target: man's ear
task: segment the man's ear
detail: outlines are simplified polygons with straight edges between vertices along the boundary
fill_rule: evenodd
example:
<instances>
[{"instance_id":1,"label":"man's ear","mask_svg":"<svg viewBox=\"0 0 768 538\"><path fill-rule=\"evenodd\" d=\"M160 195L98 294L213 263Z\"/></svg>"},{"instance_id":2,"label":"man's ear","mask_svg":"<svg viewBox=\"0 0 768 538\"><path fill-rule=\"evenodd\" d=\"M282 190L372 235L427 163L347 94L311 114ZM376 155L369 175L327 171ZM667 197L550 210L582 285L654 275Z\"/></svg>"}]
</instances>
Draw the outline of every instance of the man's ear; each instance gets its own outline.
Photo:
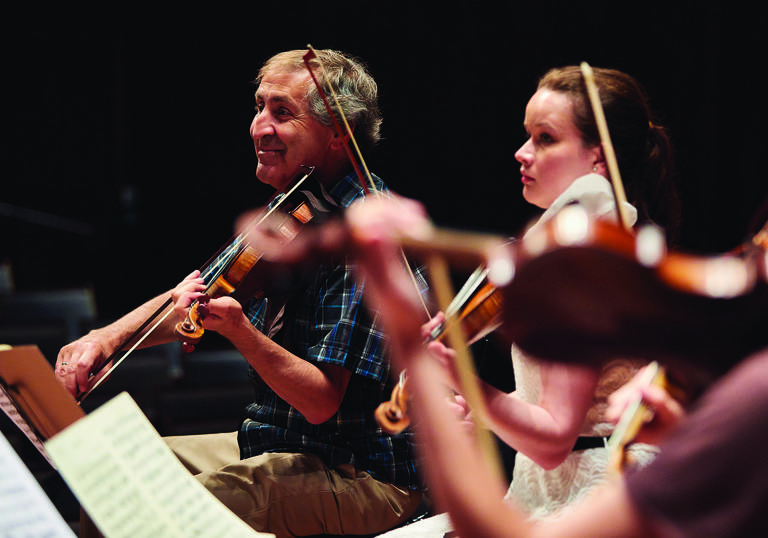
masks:
<instances>
[{"instance_id":1,"label":"man's ear","mask_svg":"<svg viewBox=\"0 0 768 538\"><path fill-rule=\"evenodd\" d=\"M338 150L343 149L345 143L348 138L345 134L343 139L338 133L331 140L330 147L334 150Z\"/></svg>"},{"instance_id":2,"label":"man's ear","mask_svg":"<svg viewBox=\"0 0 768 538\"><path fill-rule=\"evenodd\" d=\"M342 149L345 144L349 143L350 138L350 134L345 134L343 138L337 133L334 137L331 142L331 148L335 150ZM353 133L356 125L350 123L349 126L350 131Z\"/></svg>"}]
</instances>

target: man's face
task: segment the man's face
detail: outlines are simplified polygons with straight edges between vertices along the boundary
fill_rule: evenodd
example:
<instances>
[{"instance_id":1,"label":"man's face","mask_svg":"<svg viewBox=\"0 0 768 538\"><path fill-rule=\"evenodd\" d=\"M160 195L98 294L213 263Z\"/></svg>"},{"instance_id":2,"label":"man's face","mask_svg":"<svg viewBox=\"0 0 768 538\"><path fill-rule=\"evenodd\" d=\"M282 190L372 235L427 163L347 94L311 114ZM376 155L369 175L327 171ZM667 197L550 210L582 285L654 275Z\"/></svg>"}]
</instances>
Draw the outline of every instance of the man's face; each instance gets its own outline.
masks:
<instances>
[{"instance_id":1,"label":"man's face","mask_svg":"<svg viewBox=\"0 0 768 538\"><path fill-rule=\"evenodd\" d=\"M320 124L310 115L307 102L305 98L307 87L311 80L308 72L296 71L292 72L267 74L262 80L256 94L256 114L251 125L250 132L253 139L258 162L256 174L259 180L279 190L283 190L302 171L301 166L313 166L321 168L334 138L334 130Z\"/></svg>"}]
</instances>

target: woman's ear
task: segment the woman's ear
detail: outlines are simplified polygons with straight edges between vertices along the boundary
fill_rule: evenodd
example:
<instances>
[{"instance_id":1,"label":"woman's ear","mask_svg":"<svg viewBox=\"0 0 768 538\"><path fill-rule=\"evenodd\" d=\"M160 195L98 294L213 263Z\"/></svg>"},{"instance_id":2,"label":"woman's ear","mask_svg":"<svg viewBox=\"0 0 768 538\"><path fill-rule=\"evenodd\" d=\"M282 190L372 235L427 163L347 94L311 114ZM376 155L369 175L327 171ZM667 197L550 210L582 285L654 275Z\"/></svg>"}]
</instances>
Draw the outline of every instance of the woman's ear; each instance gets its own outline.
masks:
<instances>
[{"instance_id":1,"label":"woman's ear","mask_svg":"<svg viewBox=\"0 0 768 538\"><path fill-rule=\"evenodd\" d=\"M598 145L593 148L592 172L596 173L605 177L609 179L609 172L603 151L602 146Z\"/></svg>"}]
</instances>

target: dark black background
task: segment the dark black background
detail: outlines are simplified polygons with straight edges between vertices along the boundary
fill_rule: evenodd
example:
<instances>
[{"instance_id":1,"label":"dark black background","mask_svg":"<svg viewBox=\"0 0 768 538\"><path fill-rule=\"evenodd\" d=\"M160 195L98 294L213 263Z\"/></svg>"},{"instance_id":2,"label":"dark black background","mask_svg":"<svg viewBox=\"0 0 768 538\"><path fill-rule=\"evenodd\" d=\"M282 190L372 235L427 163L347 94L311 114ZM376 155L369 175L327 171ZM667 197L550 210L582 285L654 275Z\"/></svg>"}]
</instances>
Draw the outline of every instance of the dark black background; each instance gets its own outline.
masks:
<instances>
[{"instance_id":1,"label":"dark black background","mask_svg":"<svg viewBox=\"0 0 768 538\"><path fill-rule=\"evenodd\" d=\"M253 79L263 61L277 51L307 46L342 49L364 58L378 82L384 117L382 145L366 158L370 168L402 194L422 200L437 224L515 234L534 213L521 198L516 148L524 141L523 111L539 77L548 67L582 62L625 70L643 82L677 142L684 221L682 247L700 253L725 251L740 242L768 189L764 171L766 103L763 60L765 41L757 9L734 2L528 2L396 3L261 4L244 1L184 4L113 2L94 8L33 4L5 9L2 17L3 91L2 189L0 193L0 256L12 264L17 289L93 285L102 316L116 316L173 285L205 261L231 235L234 218L245 209L260 205L272 193L254 178L255 159L248 131L253 111Z\"/></svg>"}]
</instances>

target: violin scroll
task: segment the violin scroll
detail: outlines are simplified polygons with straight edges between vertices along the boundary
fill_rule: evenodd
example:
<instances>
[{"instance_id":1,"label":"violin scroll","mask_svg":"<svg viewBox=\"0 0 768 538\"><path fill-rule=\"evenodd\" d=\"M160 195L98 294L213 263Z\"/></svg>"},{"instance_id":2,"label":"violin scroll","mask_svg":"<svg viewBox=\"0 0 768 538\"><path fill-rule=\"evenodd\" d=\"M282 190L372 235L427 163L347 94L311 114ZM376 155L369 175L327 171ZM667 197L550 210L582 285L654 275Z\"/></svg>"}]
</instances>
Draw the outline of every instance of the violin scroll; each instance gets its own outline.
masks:
<instances>
[{"instance_id":1,"label":"violin scroll","mask_svg":"<svg viewBox=\"0 0 768 538\"><path fill-rule=\"evenodd\" d=\"M400 433L410 425L410 419L407 414L407 410L408 394L403 377L394 388L389 401L384 402L378 406L374 413L375 418L380 427L386 432L392 435Z\"/></svg>"},{"instance_id":2,"label":"violin scroll","mask_svg":"<svg viewBox=\"0 0 768 538\"><path fill-rule=\"evenodd\" d=\"M204 298L201 297L196 304L192 305L188 311L187 316L184 321L178 323L175 328L175 334L178 340L182 341L182 349L186 352L190 352L194 350L194 346L200 341L204 333L204 329L201 322L203 317L199 311L201 302Z\"/></svg>"},{"instance_id":3,"label":"violin scroll","mask_svg":"<svg viewBox=\"0 0 768 538\"><path fill-rule=\"evenodd\" d=\"M204 330L201 321L207 314L207 303L211 298L228 295L232 295L252 270L262 256L251 246L242 244L237 247L239 251L228 264L225 271L209 285L204 295L197 299L189 309L185 319L177 324L175 328L175 335L182 343L183 350L189 352L193 350L195 345L201 340Z\"/></svg>"}]
</instances>

